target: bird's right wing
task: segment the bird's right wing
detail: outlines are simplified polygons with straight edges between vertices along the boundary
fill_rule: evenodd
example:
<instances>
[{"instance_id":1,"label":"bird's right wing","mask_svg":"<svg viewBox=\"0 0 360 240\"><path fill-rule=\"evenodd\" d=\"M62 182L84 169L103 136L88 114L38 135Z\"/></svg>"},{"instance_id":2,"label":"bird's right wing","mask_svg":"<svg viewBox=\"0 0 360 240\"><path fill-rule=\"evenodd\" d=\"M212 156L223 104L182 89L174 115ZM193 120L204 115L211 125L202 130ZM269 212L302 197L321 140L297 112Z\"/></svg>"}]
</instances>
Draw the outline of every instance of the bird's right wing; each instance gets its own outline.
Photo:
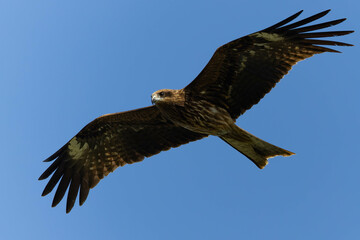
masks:
<instances>
[{"instance_id":1,"label":"bird's right wing","mask_svg":"<svg viewBox=\"0 0 360 240\"><path fill-rule=\"evenodd\" d=\"M69 186L66 210L68 213L72 208L79 192L80 197L79 202L81 206L86 199L90 189L96 186L100 180L118 167L123 165L141 161L146 157L149 157L158 153L180 145L206 137L207 135L192 132L183 128L177 126L163 118L157 107L153 106L131 111L106 115L100 117L91 122L87 125L74 137L60 149L44 162L54 161L40 177L39 180L45 179L52 175L42 194L44 196L51 192L60 180L53 200L52 207L56 206L61 200Z\"/></svg>"}]
</instances>

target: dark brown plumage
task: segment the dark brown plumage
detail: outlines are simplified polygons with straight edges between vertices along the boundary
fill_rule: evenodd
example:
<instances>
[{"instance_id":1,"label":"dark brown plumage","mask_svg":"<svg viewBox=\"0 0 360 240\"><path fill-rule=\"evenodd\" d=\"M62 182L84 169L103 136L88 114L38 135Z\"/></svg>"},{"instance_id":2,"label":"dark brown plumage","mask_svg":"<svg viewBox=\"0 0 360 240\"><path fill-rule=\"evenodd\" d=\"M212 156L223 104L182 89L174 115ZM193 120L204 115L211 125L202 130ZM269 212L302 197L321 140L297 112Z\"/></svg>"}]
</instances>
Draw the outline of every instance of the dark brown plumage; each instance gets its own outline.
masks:
<instances>
[{"instance_id":1,"label":"dark brown plumage","mask_svg":"<svg viewBox=\"0 0 360 240\"><path fill-rule=\"evenodd\" d=\"M45 179L52 175L42 194L44 196L51 192L59 182L52 206L56 206L61 200L68 188L66 212L70 211L74 205L78 193L81 206L89 194L89 189L95 187L102 178L120 166L137 162L165 150L212 135L217 136L245 155L260 168L265 167L268 158L279 155L288 156L293 153L266 142L254 136L235 125L235 120L242 114L260 101L292 67L297 62L322 52L339 52L323 46L353 46L349 44L334 41L313 39L318 38L339 36L348 34L354 31L310 32L339 24L346 19L341 19L304 27L303 25L314 21L326 15L328 10L289 25L302 11L270 27L263 30L232 41L218 48L209 62L197 77L188 86L180 90L163 89L155 92L152 96L153 106L126 112L105 115L96 119L83 128L78 134L45 161L53 161L50 167L40 176L40 180Z\"/></svg>"}]
</instances>

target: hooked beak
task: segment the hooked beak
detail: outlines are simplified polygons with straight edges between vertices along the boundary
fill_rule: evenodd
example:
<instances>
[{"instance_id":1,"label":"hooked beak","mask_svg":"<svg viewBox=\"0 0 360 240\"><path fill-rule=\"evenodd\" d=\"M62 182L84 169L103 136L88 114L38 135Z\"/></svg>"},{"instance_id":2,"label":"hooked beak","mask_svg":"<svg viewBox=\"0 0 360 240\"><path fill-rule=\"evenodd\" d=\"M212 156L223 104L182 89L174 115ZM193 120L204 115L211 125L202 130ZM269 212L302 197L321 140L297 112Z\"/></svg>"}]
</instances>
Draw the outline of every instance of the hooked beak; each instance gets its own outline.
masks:
<instances>
[{"instance_id":1,"label":"hooked beak","mask_svg":"<svg viewBox=\"0 0 360 240\"><path fill-rule=\"evenodd\" d=\"M155 104L157 100L155 96L153 95L151 95L151 100L152 104Z\"/></svg>"},{"instance_id":2,"label":"hooked beak","mask_svg":"<svg viewBox=\"0 0 360 240\"><path fill-rule=\"evenodd\" d=\"M158 102L162 100L162 99L157 93L153 93L151 96L151 100L152 104L156 104Z\"/></svg>"}]
</instances>

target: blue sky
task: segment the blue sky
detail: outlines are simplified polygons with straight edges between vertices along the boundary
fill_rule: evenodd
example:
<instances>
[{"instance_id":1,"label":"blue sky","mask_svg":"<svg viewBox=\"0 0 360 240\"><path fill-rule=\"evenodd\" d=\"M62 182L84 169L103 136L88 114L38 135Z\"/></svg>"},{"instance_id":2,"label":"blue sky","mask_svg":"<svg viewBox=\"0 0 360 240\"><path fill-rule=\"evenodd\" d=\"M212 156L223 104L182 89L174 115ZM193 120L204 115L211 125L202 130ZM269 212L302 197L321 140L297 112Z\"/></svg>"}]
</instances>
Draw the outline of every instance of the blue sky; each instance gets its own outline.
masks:
<instances>
[{"instance_id":1,"label":"blue sky","mask_svg":"<svg viewBox=\"0 0 360 240\"><path fill-rule=\"evenodd\" d=\"M162 88L180 89L194 79L210 58L217 47L234 39L265 28L302 9L305 17L330 8L334 10L323 20L331 20L347 17L347 21L333 29L342 30L358 30L360 2L356 0L332 1L214 1L27 1L0 1L0 70L1 149L0 187L2 191L0 203L0 232L3 239L134 239L356 239L360 225L359 154L360 114L359 47L338 47L342 54L322 54L297 64L273 91L237 121L238 125L262 139L296 153L292 158L273 158L264 170L260 170L242 155L214 136L152 157L140 163L119 168L99 183L82 207L76 205L70 214L65 214L65 203L61 203L55 208L51 208L52 196L40 197L46 182L36 180L49 164L41 162L57 150L91 120L103 114L128 110L150 105L150 93ZM337 39L358 45L358 32Z\"/></svg>"}]
</instances>

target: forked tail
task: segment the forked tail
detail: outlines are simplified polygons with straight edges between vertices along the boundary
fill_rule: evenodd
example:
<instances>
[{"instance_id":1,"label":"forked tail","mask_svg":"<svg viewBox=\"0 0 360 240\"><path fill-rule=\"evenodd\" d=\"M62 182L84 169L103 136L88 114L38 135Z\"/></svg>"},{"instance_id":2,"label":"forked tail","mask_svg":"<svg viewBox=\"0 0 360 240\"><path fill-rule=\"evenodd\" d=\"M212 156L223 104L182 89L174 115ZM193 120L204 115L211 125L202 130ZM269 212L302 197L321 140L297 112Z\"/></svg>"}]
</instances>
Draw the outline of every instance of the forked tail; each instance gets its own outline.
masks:
<instances>
[{"instance_id":1,"label":"forked tail","mask_svg":"<svg viewBox=\"0 0 360 240\"><path fill-rule=\"evenodd\" d=\"M294 155L294 153L278 147L262 140L240 128L238 127L233 133L221 136L220 138L237 150L248 158L253 162L262 170L268 163L268 158L274 157L279 155L284 156L289 156Z\"/></svg>"}]
</instances>

